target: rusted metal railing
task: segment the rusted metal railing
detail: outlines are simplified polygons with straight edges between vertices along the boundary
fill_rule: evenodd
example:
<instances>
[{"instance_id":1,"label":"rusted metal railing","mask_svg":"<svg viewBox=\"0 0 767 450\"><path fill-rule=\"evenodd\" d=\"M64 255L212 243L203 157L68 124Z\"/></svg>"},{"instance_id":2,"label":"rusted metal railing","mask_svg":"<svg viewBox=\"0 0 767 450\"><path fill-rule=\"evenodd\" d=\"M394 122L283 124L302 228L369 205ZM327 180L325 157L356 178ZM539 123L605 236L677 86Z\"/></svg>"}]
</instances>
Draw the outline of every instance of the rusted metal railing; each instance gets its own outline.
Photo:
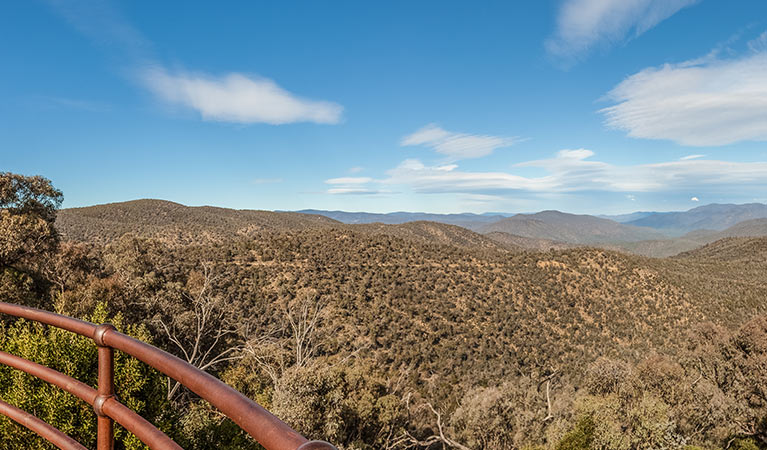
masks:
<instances>
[{"instance_id":1,"label":"rusted metal railing","mask_svg":"<svg viewBox=\"0 0 767 450\"><path fill-rule=\"evenodd\" d=\"M0 363L29 374L58 387L91 405L97 417L97 450L112 450L114 446L113 422L117 422L152 449L167 450L181 450L180 446L149 422L118 401L114 393L114 349L130 355L174 379L217 408L268 450L335 450L334 446L324 441L309 441L262 407L214 377L170 354L119 332L110 324L96 324L37 309L8 303L0 302L0 313L22 318L63 329L91 339L98 348L98 385L96 389L57 371L25 359L0 351ZM0 400L0 414L6 416L36 433L59 448L69 450L84 450L85 447L60 431L30 414Z\"/></svg>"}]
</instances>

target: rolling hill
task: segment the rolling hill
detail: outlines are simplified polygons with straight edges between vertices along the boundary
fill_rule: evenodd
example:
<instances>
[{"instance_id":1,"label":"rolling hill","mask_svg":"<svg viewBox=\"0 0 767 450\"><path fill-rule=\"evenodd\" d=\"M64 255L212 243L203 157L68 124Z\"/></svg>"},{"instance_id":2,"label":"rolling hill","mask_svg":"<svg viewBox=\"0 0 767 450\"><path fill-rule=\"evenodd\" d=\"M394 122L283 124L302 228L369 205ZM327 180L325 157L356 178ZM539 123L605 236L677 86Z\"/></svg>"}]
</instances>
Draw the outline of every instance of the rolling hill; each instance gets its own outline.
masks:
<instances>
[{"instance_id":1,"label":"rolling hill","mask_svg":"<svg viewBox=\"0 0 767 450\"><path fill-rule=\"evenodd\" d=\"M539 251L559 250L577 247L577 245L546 239L539 239L514 235L508 233L494 231L483 235L503 246L510 246L513 248L519 248L528 250Z\"/></svg>"},{"instance_id":2,"label":"rolling hill","mask_svg":"<svg viewBox=\"0 0 767 450\"><path fill-rule=\"evenodd\" d=\"M57 229L67 239L105 243L114 240L127 233L132 233L146 237L152 237L178 244L198 243L209 240L216 241L238 235L246 235L266 230L291 230L338 225L337 221L322 216L294 213L279 213L267 211L245 210L237 210L207 206L191 207L163 200L144 199L133 201L59 210L56 222Z\"/></svg>"},{"instance_id":3,"label":"rolling hill","mask_svg":"<svg viewBox=\"0 0 767 450\"><path fill-rule=\"evenodd\" d=\"M426 243L452 246L469 249L483 249L520 251L530 247L509 241L505 242L480 234L459 226L442 223L423 221L417 221L400 224L385 224L379 223L348 225L344 228L354 231L374 235L386 235L408 240L413 240Z\"/></svg>"},{"instance_id":4,"label":"rolling hill","mask_svg":"<svg viewBox=\"0 0 767 450\"><path fill-rule=\"evenodd\" d=\"M278 212L247 210L237 210L205 206L201 207L190 207L162 200L138 200L126 202L60 210L55 225L65 239L103 243L111 242L128 233L143 237L153 238L176 245L197 244L222 241L237 236L251 237L264 232L279 232L321 228L339 228L372 235L378 234L426 243L468 248L522 251L520 247L511 243L502 243L459 226L433 222L417 221L389 225L378 223L347 225L320 215L291 212Z\"/></svg>"},{"instance_id":5,"label":"rolling hill","mask_svg":"<svg viewBox=\"0 0 767 450\"><path fill-rule=\"evenodd\" d=\"M630 225L653 228L670 234L681 235L698 229L717 230L722 230L744 221L754 219L767 218L767 205L759 203L737 205L733 204L711 204L702 206L683 212L671 212L655 213L625 223Z\"/></svg>"},{"instance_id":6,"label":"rolling hill","mask_svg":"<svg viewBox=\"0 0 767 450\"><path fill-rule=\"evenodd\" d=\"M718 240L693 250L681 253L677 257L683 259L694 259L725 262L757 263L762 264L767 263L767 238L763 237L731 237Z\"/></svg>"},{"instance_id":7,"label":"rolling hill","mask_svg":"<svg viewBox=\"0 0 767 450\"><path fill-rule=\"evenodd\" d=\"M631 242L666 238L663 234L651 229L626 225L610 220L587 215L577 215L564 213L557 211L544 211L533 214L519 214L482 227L478 230L483 233L502 232L527 238L540 239L582 245L591 245L604 243Z\"/></svg>"},{"instance_id":8,"label":"rolling hill","mask_svg":"<svg viewBox=\"0 0 767 450\"><path fill-rule=\"evenodd\" d=\"M629 252L634 254L652 257L668 257L693 250L710 243L724 239L738 237L756 237L767 236L767 219L752 219L734 225L722 231L706 230L698 230L688 233L681 237L662 240L652 240L629 243L623 243L605 246L610 249Z\"/></svg>"},{"instance_id":9,"label":"rolling hill","mask_svg":"<svg viewBox=\"0 0 767 450\"><path fill-rule=\"evenodd\" d=\"M531 397L528 403L515 404L515 412L543 420L548 406L540 388L553 372L559 379L552 392L557 402L584 388L586 368L602 356L634 364L656 353L674 356L686 352L691 330L710 325L732 330L767 310L767 239L731 238L674 258L649 258L590 247L555 249L570 244L491 231L485 236L457 226L428 222L346 225L318 216L185 207L167 202L143 201L66 211L59 225L99 246L128 231L159 239L161 243L125 240L92 253L103 256L104 280L94 280L91 289L69 293L69 301L90 301L107 286L126 286L123 302L132 316L141 313L134 296L164 301L138 320L152 326L151 316L167 313L166 304L182 309L178 288L195 285L202 262L216 274L211 289L217 299L224 299L232 323L250 323L256 331L293 342L284 314L299 302L315 302L322 314L317 323L315 364L302 368L311 379L332 362L354 366L362 373L383 377L381 393L395 391L439 406L446 415L458 410L473 389L520 385ZM618 238L647 232L602 219L549 212L530 220L560 232L574 226L567 239ZM519 245L536 246L545 252L519 251ZM241 366L241 373L258 373L258 366ZM358 372L349 372L345 382L354 383ZM158 327L153 333L162 341L165 332ZM324 384L308 386L311 393L324 388ZM401 396L388 399L401 405ZM137 270L119 270L126 265Z\"/></svg>"},{"instance_id":10,"label":"rolling hill","mask_svg":"<svg viewBox=\"0 0 767 450\"><path fill-rule=\"evenodd\" d=\"M421 222L425 221L441 223L460 226L468 229L475 230L485 224L492 223L509 216L509 214L473 214L469 213L457 214L436 214L413 212L396 212L383 214L379 213L354 212L336 211L314 210L302 210L296 212L307 214L321 215L338 221L347 224L362 224L371 223L394 224L402 224L410 222Z\"/></svg>"}]
</instances>

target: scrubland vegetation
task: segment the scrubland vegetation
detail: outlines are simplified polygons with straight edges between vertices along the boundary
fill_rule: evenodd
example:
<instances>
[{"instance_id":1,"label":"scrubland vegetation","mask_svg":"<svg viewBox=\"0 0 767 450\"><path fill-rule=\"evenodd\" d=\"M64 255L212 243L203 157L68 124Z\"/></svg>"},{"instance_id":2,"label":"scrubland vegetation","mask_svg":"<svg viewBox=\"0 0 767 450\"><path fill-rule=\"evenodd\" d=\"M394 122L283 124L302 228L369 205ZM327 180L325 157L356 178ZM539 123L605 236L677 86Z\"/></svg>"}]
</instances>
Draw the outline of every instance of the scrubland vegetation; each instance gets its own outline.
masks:
<instances>
[{"instance_id":1,"label":"scrubland vegetation","mask_svg":"<svg viewBox=\"0 0 767 450\"><path fill-rule=\"evenodd\" d=\"M248 218L223 210L159 212L146 203L135 207L147 221L121 217L120 207L69 211L63 240L53 225L62 196L47 180L4 174L0 178L0 298L98 322L109 320L126 332L162 348L223 379L309 437L327 440L345 449L766 449L767 445L767 249L766 239L730 239L669 259L648 259L589 247L530 253L445 225L349 226L314 216L250 212ZM130 358L118 354L117 387L120 398L189 449L258 449L258 445L189 392ZM42 363L93 385L95 374L95 346L68 333L5 317L0 328L0 349ZM95 441L95 417L87 405L24 374L0 366L0 398L30 411L88 445ZM0 449L45 448L44 441L0 416ZM135 438L118 429L119 448L144 448Z\"/></svg>"}]
</instances>

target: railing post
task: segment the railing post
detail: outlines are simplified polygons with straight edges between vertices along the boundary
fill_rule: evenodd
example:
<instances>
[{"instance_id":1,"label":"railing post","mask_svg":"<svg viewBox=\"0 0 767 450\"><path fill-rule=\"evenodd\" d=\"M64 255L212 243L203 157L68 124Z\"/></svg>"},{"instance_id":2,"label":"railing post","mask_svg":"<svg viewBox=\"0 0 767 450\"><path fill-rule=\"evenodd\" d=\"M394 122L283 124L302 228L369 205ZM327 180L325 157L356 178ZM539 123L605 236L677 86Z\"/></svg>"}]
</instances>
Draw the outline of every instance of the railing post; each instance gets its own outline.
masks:
<instances>
[{"instance_id":1,"label":"railing post","mask_svg":"<svg viewBox=\"0 0 767 450\"><path fill-rule=\"evenodd\" d=\"M115 328L110 324L97 325L93 338L98 348L98 385L97 390L98 394L93 406L94 410L97 415L97 450L114 450L114 433L113 420L102 411L102 406L110 397L114 397L114 350L104 344L103 339L104 334Z\"/></svg>"}]
</instances>

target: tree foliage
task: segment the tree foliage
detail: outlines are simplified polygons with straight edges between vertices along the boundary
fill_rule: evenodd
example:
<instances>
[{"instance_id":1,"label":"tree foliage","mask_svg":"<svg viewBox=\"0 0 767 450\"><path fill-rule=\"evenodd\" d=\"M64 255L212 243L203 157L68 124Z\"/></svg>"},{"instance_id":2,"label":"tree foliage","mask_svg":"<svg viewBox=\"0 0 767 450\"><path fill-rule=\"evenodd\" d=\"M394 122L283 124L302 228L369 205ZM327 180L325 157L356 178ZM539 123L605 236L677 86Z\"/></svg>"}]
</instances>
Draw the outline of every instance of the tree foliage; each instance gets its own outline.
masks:
<instances>
[{"instance_id":1,"label":"tree foliage","mask_svg":"<svg viewBox=\"0 0 767 450\"><path fill-rule=\"evenodd\" d=\"M0 329L0 350L49 367L92 386L97 385L97 349L92 340L61 329L19 320ZM95 445L96 418L91 406L60 389L23 372L0 365L0 399L31 413L92 449ZM167 430L169 426L165 398L165 380L159 373L129 356L116 351L115 358L115 379L116 393L121 402L157 425ZM35 434L4 417L0 417L0 449L45 448L51 447ZM120 330L142 341L151 342L151 338L145 326L125 325L120 314L108 318L106 305L100 303L87 319L96 323L111 322ZM129 450L146 448L141 442L121 428L117 426L116 437L118 448Z\"/></svg>"}]
</instances>

